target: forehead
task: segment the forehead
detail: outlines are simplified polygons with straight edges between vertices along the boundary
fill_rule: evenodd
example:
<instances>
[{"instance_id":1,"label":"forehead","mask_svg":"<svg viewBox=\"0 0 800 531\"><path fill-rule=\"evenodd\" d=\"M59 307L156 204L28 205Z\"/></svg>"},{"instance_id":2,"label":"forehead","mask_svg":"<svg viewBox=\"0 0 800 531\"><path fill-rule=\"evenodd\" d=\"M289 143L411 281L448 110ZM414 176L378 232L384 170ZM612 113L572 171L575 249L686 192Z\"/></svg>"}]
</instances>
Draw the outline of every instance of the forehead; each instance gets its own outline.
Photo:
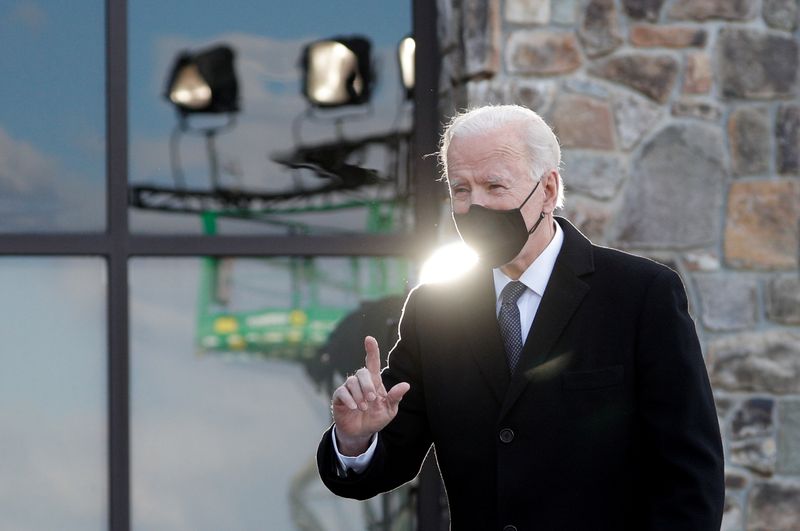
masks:
<instances>
[{"instance_id":1,"label":"forehead","mask_svg":"<svg viewBox=\"0 0 800 531\"><path fill-rule=\"evenodd\" d=\"M463 173L482 173L498 167L512 167L515 171L521 166L527 166L528 160L527 149L517 128L506 127L479 133L474 133L461 136L453 136L447 151L447 171L450 178Z\"/></svg>"}]
</instances>

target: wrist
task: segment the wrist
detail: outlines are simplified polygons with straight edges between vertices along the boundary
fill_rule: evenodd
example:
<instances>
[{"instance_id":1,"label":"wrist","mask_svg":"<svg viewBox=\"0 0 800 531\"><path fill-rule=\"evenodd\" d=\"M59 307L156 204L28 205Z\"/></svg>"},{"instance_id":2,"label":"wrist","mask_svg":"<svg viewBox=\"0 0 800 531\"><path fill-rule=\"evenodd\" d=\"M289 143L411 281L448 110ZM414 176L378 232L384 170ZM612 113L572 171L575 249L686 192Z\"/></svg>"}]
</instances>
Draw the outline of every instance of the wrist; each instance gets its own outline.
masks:
<instances>
[{"instance_id":1,"label":"wrist","mask_svg":"<svg viewBox=\"0 0 800 531\"><path fill-rule=\"evenodd\" d=\"M364 437L355 437L343 436L334 429L334 435L336 439L337 447L340 454L349 457L356 457L364 453L369 447L373 435L369 435Z\"/></svg>"}]
</instances>

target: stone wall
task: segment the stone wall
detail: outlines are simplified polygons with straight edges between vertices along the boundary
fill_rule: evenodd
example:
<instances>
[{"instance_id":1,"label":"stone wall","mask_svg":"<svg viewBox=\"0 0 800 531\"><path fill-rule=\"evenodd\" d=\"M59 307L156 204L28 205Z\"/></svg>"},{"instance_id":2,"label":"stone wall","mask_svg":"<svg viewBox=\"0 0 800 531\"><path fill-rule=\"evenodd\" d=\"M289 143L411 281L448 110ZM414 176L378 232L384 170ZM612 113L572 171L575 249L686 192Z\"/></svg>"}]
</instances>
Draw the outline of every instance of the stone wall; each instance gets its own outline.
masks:
<instances>
[{"instance_id":1,"label":"stone wall","mask_svg":"<svg viewBox=\"0 0 800 531\"><path fill-rule=\"evenodd\" d=\"M800 227L800 99L798 95L798 0L439 0L439 29L442 52L441 107L443 121L456 109L488 102L516 102L533 108L552 124L563 146L563 176L567 190L565 214L594 241L653 257L679 271L686 286L716 395L726 451L727 499L723 530L800 530L800 280L798 270Z\"/></svg>"}]
</instances>

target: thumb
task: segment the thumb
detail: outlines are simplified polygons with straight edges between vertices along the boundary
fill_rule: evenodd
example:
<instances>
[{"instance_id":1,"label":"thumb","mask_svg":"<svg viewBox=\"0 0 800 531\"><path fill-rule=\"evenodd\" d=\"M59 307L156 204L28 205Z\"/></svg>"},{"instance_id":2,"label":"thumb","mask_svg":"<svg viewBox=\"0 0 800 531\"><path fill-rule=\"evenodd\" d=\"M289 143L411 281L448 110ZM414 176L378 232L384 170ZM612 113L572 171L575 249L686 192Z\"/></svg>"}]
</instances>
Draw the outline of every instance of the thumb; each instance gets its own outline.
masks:
<instances>
[{"instance_id":1,"label":"thumb","mask_svg":"<svg viewBox=\"0 0 800 531\"><path fill-rule=\"evenodd\" d=\"M400 382L394 386L388 391L387 396L388 399L391 403L395 404L399 403L404 396L410 389L410 384L406 382Z\"/></svg>"}]
</instances>

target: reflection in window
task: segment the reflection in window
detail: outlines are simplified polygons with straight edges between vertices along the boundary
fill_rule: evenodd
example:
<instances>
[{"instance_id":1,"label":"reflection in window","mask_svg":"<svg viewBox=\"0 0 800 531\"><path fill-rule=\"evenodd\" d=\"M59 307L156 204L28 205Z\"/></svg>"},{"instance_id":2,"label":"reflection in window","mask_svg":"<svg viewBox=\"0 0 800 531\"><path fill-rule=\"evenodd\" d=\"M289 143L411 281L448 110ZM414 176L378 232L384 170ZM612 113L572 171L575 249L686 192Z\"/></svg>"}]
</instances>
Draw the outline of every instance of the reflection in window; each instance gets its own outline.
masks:
<instances>
[{"instance_id":1,"label":"reflection in window","mask_svg":"<svg viewBox=\"0 0 800 531\"><path fill-rule=\"evenodd\" d=\"M100 231L105 225L105 110L104 35L105 27L103 1L47 2L40 0L0 1L0 70L3 74L0 88L0 232Z\"/></svg>"},{"instance_id":2,"label":"reflection in window","mask_svg":"<svg viewBox=\"0 0 800 531\"><path fill-rule=\"evenodd\" d=\"M400 44L410 32L410 2L351 4L301 0L269 6L262 3L174 2L170 5L131 3L131 175L132 226L136 231L209 232L201 220L204 214L215 215L219 232L266 232L278 234L365 233L404 231L410 227L410 148L412 88L405 85L414 75L401 75Z\"/></svg>"},{"instance_id":3,"label":"reflection in window","mask_svg":"<svg viewBox=\"0 0 800 531\"><path fill-rule=\"evenodd\" d=\"M330 422L330 395L334 386L363 364L363 336L370 333L379 339L385 357L396 336L397 321L407 288L408 266L404 260L389 258L285 258L259 259L134 259L131 264L131 387L132 519L135 529L247 530L256 529L347 531L374 529L411 530L412 512L409 488L401 489L382 499L361 503L335 497L320 483L314 461L318 438Z\"/></svg>"},{"instance_id":4,"label":"reflection in window","mask_svg":"<svg viewBox=\"0 0 800 531\"><path fill-rule=\"evenodd\" d=\"M107 528L107 440L105 263L99 258L11 258L0 258L0 333L3 343L0 353L0 475L3 487L0 491L0 529L42 531L58 530L73 531L102 530Z\"/></svg>"}]
</instances>

